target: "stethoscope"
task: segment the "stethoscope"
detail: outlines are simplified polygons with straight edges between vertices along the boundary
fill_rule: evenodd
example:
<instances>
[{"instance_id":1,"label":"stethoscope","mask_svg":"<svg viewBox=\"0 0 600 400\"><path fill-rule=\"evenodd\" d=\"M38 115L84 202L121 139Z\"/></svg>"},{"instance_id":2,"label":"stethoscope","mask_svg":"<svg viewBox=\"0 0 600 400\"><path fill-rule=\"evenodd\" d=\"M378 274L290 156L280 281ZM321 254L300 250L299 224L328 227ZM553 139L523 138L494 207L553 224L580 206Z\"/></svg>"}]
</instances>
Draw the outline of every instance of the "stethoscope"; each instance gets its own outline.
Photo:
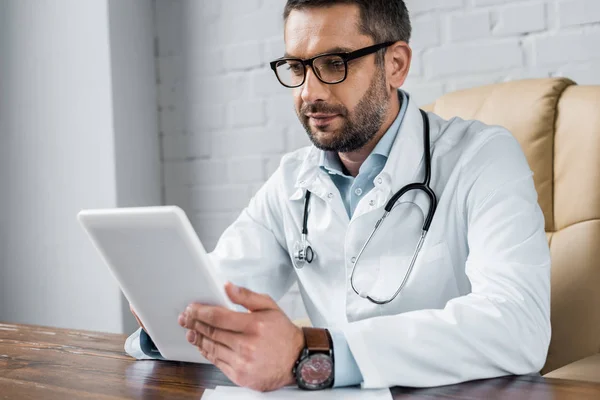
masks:
<instances>
[{"instance_id":1,"label":"stethoscope","mask_svg":"<svg viewBox=\"0 0 600 400\"><path fill-rule=\"evenodd\" d=\"M354 292L361 297L367 299L376 304L381 305L389 303L395 299L407 283L436 211L437 203L436 195L430 187L431 173L430 135L429 122L427 115L423 110L420 110L423 119L424 127L423 131L424 149L425 177L423 183L413 183L405 186L395 193L386 204L384 208L384 214L376 223L374 228L363 246L356 257L352 270L350 280L351 286ZM414 190L422 190L430 199L428 212L423 224L421 235L414 252L408 269L404 276L401 284L391 298L382 300L370 296L364 292L357 290L353 281L356 268L365 249L372 239L399 199L405 194ZM307 227L308 219L308 211L311 194L311 192L307 190L305 197L301 240L295 244L294 264L297 269L302 269L306 263L310 264L314 260L315 254L307 239L308 231Z\"/></svg>"}]
</instances>

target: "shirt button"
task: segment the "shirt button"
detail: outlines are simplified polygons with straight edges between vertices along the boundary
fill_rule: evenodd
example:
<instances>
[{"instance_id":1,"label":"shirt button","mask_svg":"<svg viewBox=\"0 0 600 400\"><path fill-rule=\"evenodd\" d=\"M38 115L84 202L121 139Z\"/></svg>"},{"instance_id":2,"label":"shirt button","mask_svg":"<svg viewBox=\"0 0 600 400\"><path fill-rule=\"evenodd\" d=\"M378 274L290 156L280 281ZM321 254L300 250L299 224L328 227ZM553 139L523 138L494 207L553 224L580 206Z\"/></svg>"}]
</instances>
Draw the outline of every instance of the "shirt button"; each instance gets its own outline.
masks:
<instances>
[{"instance_id":1,"label":"shirt button","mask_svg":"<svg viewBox=\"0 0 600 400\"><path fill-rule=\"evenodd\" d=\"M355 193L357 196L361 196L363 192L361 188L357 188L355 191Z\"/></svg>"},{"instance_id":2,"label":"shirt button","mask_svg":"<svg viewBox=\"0 0 600 400\"><path fill-rule=\"evenodd\" d=\"M351 259L351 263L354 264L356 261L356 257L352 257Z\"/></svg>"}]
</instances>

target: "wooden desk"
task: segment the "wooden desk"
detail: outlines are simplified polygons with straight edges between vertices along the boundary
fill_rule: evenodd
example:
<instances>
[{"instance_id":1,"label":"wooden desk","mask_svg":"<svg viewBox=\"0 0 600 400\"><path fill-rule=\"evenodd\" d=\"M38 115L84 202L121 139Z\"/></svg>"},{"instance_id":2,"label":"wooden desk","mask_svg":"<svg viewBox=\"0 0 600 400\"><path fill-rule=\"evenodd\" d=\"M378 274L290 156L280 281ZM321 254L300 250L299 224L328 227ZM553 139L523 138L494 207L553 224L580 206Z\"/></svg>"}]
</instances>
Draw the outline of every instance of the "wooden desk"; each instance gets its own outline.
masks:
<instances>
[{"instance_id":1,"label":"wooden desk","mask_svg":"<svg viewBox=\"0 0 600 400\"><path fill-rule=\"evenodd\" d=\"M231 384L224 375L212 366L156 361L134 361L123 352L125 336L120 335L11 324L0 324L0 399L140 399L144 398L199 399L205 388ZM600 399L600 384L533 377L507 377L429 389L393 388L394 399L432 398L461 399Z\"/></svg>"}]
</instances>

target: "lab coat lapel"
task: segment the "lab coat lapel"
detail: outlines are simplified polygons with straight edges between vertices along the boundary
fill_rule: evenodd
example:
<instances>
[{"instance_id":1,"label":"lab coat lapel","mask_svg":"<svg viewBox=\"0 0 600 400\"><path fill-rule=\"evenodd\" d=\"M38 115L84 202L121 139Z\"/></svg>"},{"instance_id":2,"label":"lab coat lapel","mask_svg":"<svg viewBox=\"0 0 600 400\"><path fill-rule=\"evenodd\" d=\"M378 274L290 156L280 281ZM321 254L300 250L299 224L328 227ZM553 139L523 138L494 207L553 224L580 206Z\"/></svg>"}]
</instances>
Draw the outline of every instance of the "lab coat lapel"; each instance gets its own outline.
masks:
<instances>
[{"instance_id":1,"label":"lab coat lapel","mask_svg":"<svg viewBox=\"0 0 600 400\"><path fill-rule=\"evenodd\" d=\"M416 182L422 182L424 177L423 158L423 121L419 108L413 100L409 99L408 108L399 132L390 152L390 155L382 172L381 175L391 183L390 192L395 193L403 187L408 184Z\"/></svg>"},{"instance_id":2,"label":"lab coat lapel","mask_svg":"<svg viewBox=\"0 0 600 400\"><path fill-rule=\"evenodd\" d=\"M328 207L332 208L337 216L347 223L349 222L349 218L341 199L339 191L331 179L319 169L319 151L316 147L312 146L301 167L295 185L296 191L288 198L293 201L303 199L305 191L308 190L315 196L321 199L326 203Z\"/></svg>"}]
</instances>

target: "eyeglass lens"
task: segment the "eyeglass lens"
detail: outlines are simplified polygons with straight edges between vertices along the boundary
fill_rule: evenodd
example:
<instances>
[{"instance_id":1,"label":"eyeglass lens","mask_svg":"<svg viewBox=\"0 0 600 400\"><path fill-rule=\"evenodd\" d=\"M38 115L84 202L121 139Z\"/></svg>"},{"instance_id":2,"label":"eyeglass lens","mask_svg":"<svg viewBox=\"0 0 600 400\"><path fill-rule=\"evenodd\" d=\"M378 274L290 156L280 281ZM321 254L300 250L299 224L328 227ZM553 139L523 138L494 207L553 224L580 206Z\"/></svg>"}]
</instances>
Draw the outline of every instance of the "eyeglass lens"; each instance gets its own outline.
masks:
<instances>
[{"instance_id":1,"label":"eyeglass lens","mask_svg":"<svg viewBox=\"0 0 600 400\"><path fill-rule=\"evenodd\" d=\"M332 55L324 55L313 60L313 69L318 78L327 83L331 84L343 81L346 75L346 65L344 61L340 56ZM304 64L299 60L282 60L277 65L276 71L278 77L282 84L291 87L298 87L304 83L306 70Z\"/></svg>"}]
</instances>

